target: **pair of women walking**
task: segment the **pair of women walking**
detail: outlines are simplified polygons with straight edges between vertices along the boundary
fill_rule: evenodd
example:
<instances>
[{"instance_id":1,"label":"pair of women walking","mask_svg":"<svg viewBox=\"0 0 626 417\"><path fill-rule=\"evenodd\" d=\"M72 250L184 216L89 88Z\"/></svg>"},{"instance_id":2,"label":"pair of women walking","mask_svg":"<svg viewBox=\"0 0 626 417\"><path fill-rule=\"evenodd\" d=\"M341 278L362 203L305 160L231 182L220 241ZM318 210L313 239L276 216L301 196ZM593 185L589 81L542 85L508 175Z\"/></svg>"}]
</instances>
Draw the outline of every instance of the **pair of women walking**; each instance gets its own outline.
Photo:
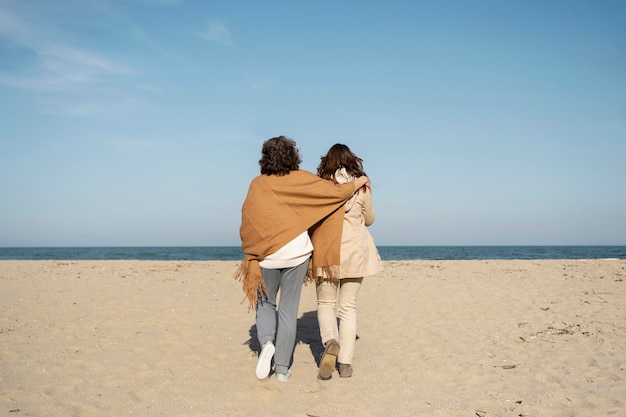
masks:
<instances>
[{"instance_id":1,"label":"pair of women walking","mask_svg":"<svg viewBox=\"0 0 626 417\"><path fill-rule=\"evenodd\" d=\"M251 308L256 310L257 335L261 348L256 368L256 377L263 380L271 374L273 361L276 380L287 381L290 377L296 338L297 316L302 286L305 279L316 283L318 319L324 352L320 361L319 379L330 379L337 366L340 377L351 377L357 326L356 302L363 277L381 271L382 264L372 238L366 227L373 223L375 215L368 178L363 170L362 161L346 145L335 144L321 160L317 175L299 169L301 158L295 142L281 135L264 142L260 161L261 175L252 180L242 208L242 222L240 230L244 259L235 276L243 281L243 288ZM280 290L280 303L276 298ZM340 320L338 327L336 309Z\"/></svg>"}]
</instances>

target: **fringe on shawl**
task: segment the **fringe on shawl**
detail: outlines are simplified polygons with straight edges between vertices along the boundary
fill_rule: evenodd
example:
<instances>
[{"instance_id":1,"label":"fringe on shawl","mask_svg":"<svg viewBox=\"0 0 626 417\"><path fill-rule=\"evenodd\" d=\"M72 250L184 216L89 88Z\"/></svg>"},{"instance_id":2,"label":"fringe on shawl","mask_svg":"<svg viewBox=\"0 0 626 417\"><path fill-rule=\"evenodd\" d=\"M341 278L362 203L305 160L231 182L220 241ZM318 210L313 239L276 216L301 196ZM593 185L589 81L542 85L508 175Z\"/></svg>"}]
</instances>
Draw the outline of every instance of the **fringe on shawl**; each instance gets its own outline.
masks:
<instances>
[{"instance_id":1,"label":"fringe on shawl","mask_svg":"<svg viewBox=\"0 0 626 417\"><path fill-rule=\"evenodd\" d=\"M314 247L314 249L307 273L307 282L320 283L324 281L335 281L340 279L340 254L344 212L340 206L309 229L310 236Z\"/></svg>"},{"instance_id":2,"label":"fringe on shawl","mask_svg":"<svg viewBox=\"0 0 626 417\"><path fill-rule=\"evenodd\" d=\"M265 283L262 277L259 261L255 259L246 256L236 271L233 278L242 282L242 287L245 295L241 303L247 300L248 302L248 312L254 310L255 312L259 295L266 294L267 290Z\"/></svg>"},{"instance_id":3,"label":"fringe on shawl","mask_svg":"<svg viewBox=\"0 0 626 417\"><path fill-rule=\"evenodd\" d=\"M321 283L325 281L338 281L340 278L340 265L317 266L313 267L313 262L310 261L305 282L306 284L313 283L317 284Z\"/></svg>"}]
</instances>

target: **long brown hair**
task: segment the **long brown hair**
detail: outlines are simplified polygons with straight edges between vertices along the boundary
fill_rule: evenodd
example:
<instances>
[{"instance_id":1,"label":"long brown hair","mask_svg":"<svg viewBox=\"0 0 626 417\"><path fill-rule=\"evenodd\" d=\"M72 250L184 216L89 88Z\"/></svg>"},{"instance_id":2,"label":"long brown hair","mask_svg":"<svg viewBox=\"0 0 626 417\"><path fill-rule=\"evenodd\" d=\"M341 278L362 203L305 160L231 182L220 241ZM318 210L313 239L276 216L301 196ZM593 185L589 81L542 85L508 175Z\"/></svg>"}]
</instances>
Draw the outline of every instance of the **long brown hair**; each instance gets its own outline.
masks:
<instances>
[{"instance_id":1,"label":"long brown hair","mask_svg":"<svg viewBox=\"0 0 626 417\"><path fill-rule=\"evenodd\" d=\"M366 174L363 168L363 163L362 159L352 152L348 146L343 144L334 144L328 151L326 155L321 157L321 161L317 169L317 175L322 178L335 181L334 176L337 170L343 168L346 170L347 174L356 178L367 175Z\"/></svg>"}]
</instances>

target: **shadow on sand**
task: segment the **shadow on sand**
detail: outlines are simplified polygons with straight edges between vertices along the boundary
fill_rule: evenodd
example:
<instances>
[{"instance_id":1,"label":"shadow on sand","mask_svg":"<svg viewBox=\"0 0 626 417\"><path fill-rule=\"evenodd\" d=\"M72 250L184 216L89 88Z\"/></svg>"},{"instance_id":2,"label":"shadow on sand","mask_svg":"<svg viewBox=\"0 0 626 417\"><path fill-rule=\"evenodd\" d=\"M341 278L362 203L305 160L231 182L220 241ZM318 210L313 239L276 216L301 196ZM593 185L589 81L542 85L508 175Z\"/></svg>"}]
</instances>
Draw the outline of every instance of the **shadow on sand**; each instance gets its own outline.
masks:
<instances>
[{"instance_id":1,"label":"shadow on sand","mask_svg":"<svg viewBox=\"0 0 626 417\"><path fill-rule=\"evenodd\" d=\"M324 349L322 345L316 311L310 311L304 313L297 321L296 344L307 344L316 363L319 367L319 362ZM249 334L250 338L245 343L253 352L260 353L261 349L257 336L257 330L256 323L250 327Z\"/></svg>"}]
</instances>

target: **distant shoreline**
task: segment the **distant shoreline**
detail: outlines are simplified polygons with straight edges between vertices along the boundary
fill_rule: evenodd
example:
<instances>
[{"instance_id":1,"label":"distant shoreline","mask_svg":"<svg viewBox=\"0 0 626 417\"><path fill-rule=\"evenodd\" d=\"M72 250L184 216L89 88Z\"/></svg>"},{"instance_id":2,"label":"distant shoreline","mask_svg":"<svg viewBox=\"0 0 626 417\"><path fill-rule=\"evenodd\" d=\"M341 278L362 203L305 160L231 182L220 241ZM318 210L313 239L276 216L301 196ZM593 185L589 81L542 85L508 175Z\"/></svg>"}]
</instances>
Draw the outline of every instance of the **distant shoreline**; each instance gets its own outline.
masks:
<instances>
[{"instance_id":1,"label":"distant shoreline","mask_svg":"<svg viewBox=\"0 0 626 417\"><path fill-rule=\"evenodd\" d=\"M626 259L626 245L568 245L489 246L419 246L400 245L396 246L377 246L382 260L488 260L571 259ZM181 261L230 260L239 261L244 257L239 246L194 246L112 247L104 246L102 247L0 247L0 260L176 260Z\"/></svg>"}]
</instances>

